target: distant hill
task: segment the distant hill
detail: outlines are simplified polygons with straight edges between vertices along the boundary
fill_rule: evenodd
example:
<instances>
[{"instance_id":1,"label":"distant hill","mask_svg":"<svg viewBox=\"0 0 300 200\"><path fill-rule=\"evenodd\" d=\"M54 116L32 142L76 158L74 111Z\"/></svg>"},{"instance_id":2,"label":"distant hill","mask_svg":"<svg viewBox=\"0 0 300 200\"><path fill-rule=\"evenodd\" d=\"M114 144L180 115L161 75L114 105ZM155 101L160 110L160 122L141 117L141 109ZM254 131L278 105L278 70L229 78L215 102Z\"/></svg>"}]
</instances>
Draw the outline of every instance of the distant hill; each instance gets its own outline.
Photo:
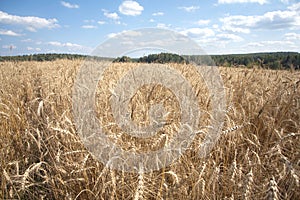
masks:
<instances>
[{"instance_id":1,"label":"distant hill","mask_svg":"<svg viewBox=\"0 0 300 200\"><path fill-rule=\"evenodd\" d=\"M257 67L273 69L300 69L300 53L294 52L272 52L270 53L261 53L239 54L217 55L211 55L212 60L217 66L234 67ZM182 56L176 54L166 53L161 53L159 54L152 54L138 58L132 58L125 56L114 59L109 59L115 62L128 62L151 63L189 63L189 61L195 61L203 59L203 56L196 55ZM0 56L0 62L7 61L51 61L59 59L85 59L90 56L75 54L32 54L34 55L11 56ZM102 58L92 57L98 59L104 59Z\"/></svg>"}]
</instances>

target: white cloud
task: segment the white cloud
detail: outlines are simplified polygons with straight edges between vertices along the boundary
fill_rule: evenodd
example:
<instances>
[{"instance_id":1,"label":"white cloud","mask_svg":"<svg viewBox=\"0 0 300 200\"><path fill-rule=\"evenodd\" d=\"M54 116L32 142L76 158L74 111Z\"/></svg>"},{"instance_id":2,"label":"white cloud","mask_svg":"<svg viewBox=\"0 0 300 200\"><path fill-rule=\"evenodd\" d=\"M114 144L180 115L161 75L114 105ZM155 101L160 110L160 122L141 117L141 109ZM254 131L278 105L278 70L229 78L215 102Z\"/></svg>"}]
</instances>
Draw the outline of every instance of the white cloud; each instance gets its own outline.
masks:
<instances>
[{"instance_id":1,"label":"white cloud","mask_svg":"<svg viewBox=\"0 0 300 200\"><path fill-rule=\"evenodd\" d=\"M251 16L237 15L224 17L219 20L223 23L222 29L227 31L245 33L250 33L250 29L272 30L289 29L296 29L300 28L300 13L297 9L297 3L286 10L282 10L267 12L263 15ZM299 4L299 10L300 8L300 2Z\"/></svg>"},{"instance_id":2,"label":"white cloud","mask_svg":"<svg viewBox=\"0 0 300 200\"><path fill-rule=\"evenodd\" d=\"M92 19L90 20L87 19L82 21L85 23L94 23L96 21Z\"/></svg>"},{"instance_id":3,"label":"white cloud","mask_svg":"<svg viewBox=\"0 0 300 200\"><path fill-rule=\"evenodd\" d=\"M219 34L218 33L217 38L222 41L227 41L240 42L244 40L243 38L237 35L233 34L221 33L223 34Z\"/></svg>"},{"instance_id":4,"label":"white cloud","mask_svg":"<svg viewBox=\"0 0 300 200\"><path fill-rule=\"evenodd\" d=\"M3 45L2 48L7 49L16 49L17 47L15 45L11 44L9 45Z\"/></svg>"},{"instance_id":5,"label":"white cloud","mask_svg":"<svg viewBox=\"0 0 300 200\"><path fill-rule=\"evenodd\" d=\"M219 29L219 25L218 24L214 24L211 26L215 29Z\"/></svg>"},{"instance_id":6,"label":"white cloud","mask_svg":"<svg viewBox=\"0 0 300 200\"><path fill-rule=\"evenodd\" d=\"M268 3L268 1L266 0L218 0L218 3L221 4L226 4L241 3L259 3L261 5Z\"/></svg>"},{"instance_id":7,"label":"white cloud","mask_svg":"<svg viewBox=\"0 0 300 200\"><path fill-rule=\"evenodd\" d=\"M61 2L61 3L64 7L74 9L75 7L75 9L79 8L79 5L75 4L72 4L68 2L62 1Z\"/></svg>"},{"instance_id":8,"label":"white cloud","mask_svg":"<svg viewBox=\"0 0 300 200\"><path fill-rule=\"evenodd\" d=\"M105 17L110 18L108 19L116 20L120 19L120 18L116 12L111 12L113 13L106 11L108 10L103 9L102 11L103 11Z\"/></svg>"},{"instance_id":9,"label":"white cloud","mask_svg":"<svg viewBox=\"0 0 300 200\"><path fill-rule=\"evenodd\" d=\"M289 10L295 11L299 11L300 13L300 2L295 4L294 4L288 7Z\"/></svg>"},{"instance_id":10,"label":"white cloud","mask_svg":"<svg viewBox=\"0 0 300 200\"><path fill-rule=\"evenodd\" d=\"M163 16L165 14L162 12L156 12L151 15L155 16Z\"/></svg>"},{"instance_id":11,"label":"white cloud","mask_svg":"<svg viewBox=\"0 0 300 200\"><path fill-rule=\"evenodd\" d=\"M88 29L96 29L97 27L98 26L90 25L85 25L81 26L81 28Z\"/></svg>"},{"instance_id":12,"label":"white cloud","mask_svg":"<svg viewBox=\"0 0 300 200\"><path fill-rule=\"evenodd\" d=\"M300 41L300 34L294 33L287 33L284 35L285 39L290 40L295 40Z\"/></svg>"},{"instance_id":13,"label":"white cloud","mask_svg":"<svg viewBox=\"0 0 300 200\"><path fill-rule=\"evenodd\" d=\"M120 4L119 9L120 13L124 14L125 15L136 16L141 14L144 9L138 2L129 0L127 1L123 1L121 5Z\"/></svg>"},{"instance_id":14,"label":"white cloud","mask_svg":"<svg viewBox=\"0 0 300 200\"><path fill-rule=\"evenodd\" d=\"M66 42L64 43L56 41L52 41L47 43L45 43L51 46L56 47L56 50L53 51L61 52L78 53L85 53L83 54L90 53L92 50L92 48L85 46L74 43Z\"/></svg>"},{"instance_id":15,"label":"white cloud","mask_svg":"<svg viewBox=\"0 0 300 200\"><path fill-rule=\"evenodd\" d=\"M105 21L101 21L101 20L97 22L98 24L103 25L107 23Z\"/></svg>"},{"instance_id":16,"label":"white cloud","mask_svg":"<svg viewBox=\"0 0 300 200\"><path fill-rule=\"evenodd\" d=\"M210 20L198 20L196 23L196 24L201 26L202 25L208 25L210 22Z\"/></svg>"},{"instance_id":17,"label":"white cloud","mask_svg":"<svg viewBox=\"0 0 300 200\"><path fill-rule=\"evenodd\" d=\"M219 48L218 50L222 49L222 47L224 51L230 51L233 49L226 49L226 45L230 43L231 44L234 42L239 42L244 41L244 39L238 35L225 33L221 33L216 35L208 34L210 36L204 37L196 37L195 39L202 47L213 48Z\"/></svg>"},{"instance_id":18,"label":"white cloud","mask_svg":"<svg viewBox=\"0 0 300 200\"><path fill-rule=\"evenodd\" d=\"M9 30L0 30L0 35L13 36L21 36L21 34L19 34L13 31Z\"/></svg>"},{"instance_id":19,"label":"white cloud","mask_svg":"<svg viewBox=\"0 0 300 200\"><path fill-rule=\"evenodd\" d=\"M63 43L55 41L51 41L51 42L46 43L52 46L61 47L77 48L81 49L82 48L84 47L82 45L66 42L68 43Z\"/></svg>"},{"instance_id":20,"label":"white cloud","mask_svg":"<svg viewBox=\"0 0 300 200\"><path fill-rule=\"evenodd\" d=\"M118 33L111 33L107 35L108 38L112 38L118 35Z\"/></svg>"},{"instance_id":21,"label":"white cloud","mask_svg":"<svg viewBox=\"0 0 300 200\"><path fill-rule=\"evenodd\" d=\"M251 42L249 43L245 46L259 47L263 47L264 45L260 42Z\"/></svg>"},{"instance_id":22,"label":"white cloud","mask_svg":"<svg viewBox=\"0 0 300 200\"><path fill-rule=\"evenodd\" d=\"M245 45L247 46L258 47L263 47L260 49L267 48L269 48L265 50L267 51L271 48L275 50L276 51L278 51L282 49L286 51L286 48L289 47L294 47L295 43L290 41L262 41L258 42L251 42Z\"/></svg>"},{"instance_id":23,"label":"white cloud","mask_svg":"<svg viewBox=\"0 0 300 200\"><path fill-rule=\"evenodd\" d=\"M33 42L33 40L29 38L28 39L24 39L20 41L22 42Z\"/></svg>"},{"instance_id":24,"label":"white cloud","mask_svg":"<svg viewBox=\"0 0 300 200\"><path fill-rule=\"evenodd\" d=\"M198 37L196 38L200 37L205 38L210 37L215 35L214 31L208 28L191 28L180 32L181 34L192 37Z\"/></svg>"},{"instance_id":25,"label":"white cloud","mask_svg":"<svg viewBox=\"0 0 300 200\"><path fill-rule=\"evenodd\" d=\"M171 24L167 24L169 25L162 23L158 23L156 27L159 28L166 29L170 28Z\"/></svg>"},{"instance_id":26,"label":"white cloud","mask_svg":"<svg viewBox=\"0 0 300 200\"><path fill-rule=\"evenodd\" d=\"M129 38L129 40L132 40L132 38L137 37L139 37L143 35L143 33L138 31L128 30L122 30L124 31L113 33L111 33L107 35L108 38L112 38L116 36L120 36L121 35L123 39Z\"/></svg>"},{"instance_id":27,"label":"white cloud","mask_svg":"<svg viewBox=\"0 0 300 200\"><path fill-rule=\"evenodd\" d=\"M200 8L199 6L190 6L188 7L184 6L182 7L178 7L178 8L186 11L187 12L192 12Z\"/></svg>"},{"instance_id":28,"label":"white cloud","mask_svg":"<svg viewBox=\"0 0 300 200\"><path fill-rule=\"evenodd\" d=\"M119 17L118 14L114 12L115 13L104 13L104 15L108 18L116 20L120 18Z\"/></svg>"},{"instance_id":29,"label":"white cloud","mask_svg":"<svg viewBox=\"0 0 300 200\"><path fill-rule=\"evenodd\" d=\"M62 46L64 45L59 42L57 42L51 41L53 42L48 42L49 45L56 46Z\"/></svg>"},{"instance_id":30,"label":"white cloud","mask_svg":"<svg viewBox=\"0 0 300 200\"><path fill-rule=\"evenodd\" d=\"M58 22L55 18L51 19L39 18L41 17L28 16L22 17L24 16L11 15L7 13L0 11L0 23L5 24L16 25L20 25L24 26L30 31L35 31L38 29L47 28L49 29L58 27L60 26L56 23Z\"/></svg>"},{"instance_id":31,"label":"white cloud","mask_svg":"<svg viewBox=\"0 0 300 200\"><path fill-rule=\"evenodd\" d=\"M39 48L27 47L27 50L30 51L41 51L41 49Z\"/></svg>"},{"instance_id":32,"label":"white cloud","mask_svg":"<svg viewBox=\"0 0 300 200\"><path fill-rule=\"evenodd\" d=\"M156 21L154 19L150 19L150 20L148 21L152 23Z\"/></svg>"},{"instance_id":33,"label":"white cloud","mask_svg":"<svg viewBox=\"0 0 300 200\"><path fill-rule=\"evenodd\" d=\"M271 45L292 45L295 43L288 41L263 41L259 43L262 43L260 44Z\"/></svg>"},{"instance_id":34,"label":"white cloud","mask_svg":"<svg viewBox=\"0 0 300 200\"><path fill-rule=\"evenodd\" d=\"M243 48L245 48L249 51L256 52L263 52L282 51L299 51L300 49L298 44L297 46L294 42L290 41L274 40L275 41L267 41L251 42L246 44Z\"/></svg>"},{"instance_id":35,"label":"white cloud","mask_svg":"<svg viewBox=\"0 0 300 200\"><path fill-rule=\"evenodd\" d=\"M289 3L289 0L280 0L282 3L287 4Z\"/></svg>"}]
</instances>

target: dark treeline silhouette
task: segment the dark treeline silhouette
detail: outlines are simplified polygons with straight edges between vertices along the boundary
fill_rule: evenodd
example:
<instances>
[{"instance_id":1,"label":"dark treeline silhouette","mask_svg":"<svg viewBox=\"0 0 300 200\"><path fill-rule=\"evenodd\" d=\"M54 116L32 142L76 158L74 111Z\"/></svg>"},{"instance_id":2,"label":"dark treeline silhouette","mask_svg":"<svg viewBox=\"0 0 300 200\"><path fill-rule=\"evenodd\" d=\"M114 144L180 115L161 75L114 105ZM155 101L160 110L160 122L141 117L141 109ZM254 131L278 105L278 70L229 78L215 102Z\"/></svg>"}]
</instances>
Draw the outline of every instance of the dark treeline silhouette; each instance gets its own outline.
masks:
<instances>
[{"instance_id":1,"label":"dark treeline silhouette","mask_svg":"<svg viewBox=\"0 0 300 200\"><path fill-rule=\"evenodd\" d=\"M41 61L39 62L46 61L52 61L62 59L74 60L77 59L85 59L102 60L109 60L113 61L115 59L111 58L108 58L93 56L77 54L60 54L52 53L48 53L46 54L35 54L27 55L9 56L0 56L0 62L9 61Z\"/></svg>"},{"instance_id":2,"label":"dark treeline silhouette","mask_svg":"<svg viewBox=\"0 0 300 200\"><path fill-rule=\"evenodd\" d=\"M212 56L198 55L180 56L176 54L167 53L153 54L139 58L131 58L126 56L120 57L114 60L114 62L132 62L155 63L185 63L194 62L198 64L202 64L222 66L229 67L249 67L247 68L257 67L273 69L300 69L300 54L296 52L276 52L272 53L260 53L242 54L220 55L210 55Z\"/></svg>"},{"instance_id":3,"label":"dark treeline silhouette","mask_svg":"<svg viewBox=\"0 0 300 200\"><path fill-rule=\"evenodd\" d=\"M191 61L200 61L209 65L214 64L218 66L233 67L257 67L273 69L300 69L300 54L296 52L275 52L273 53L261 53L241 54L219 55L214 55L208 56L198 55L180 56L176 54L166 53L152 54L138 58L131 58L127 56L119 57L115 59L109 59L115 62L127 62L150 63L176 63L187 64ZM31 55L9 56L1 56L0 61L51 61L59 59L84 59L88 58L99 59L105 59L103 58L93 57L85 55L73 54L35 54Z\"/></svg>"},{"instance_id":4,"label":"dark treeline silhouette","mask_svg":"<svg viewBox=\"0 0 300 200\"><path fill-rule=\"evenodd\" d=\"M221 55L213 55L211 56L217 66L236 66L257 67L273 69L300 69L300 53L294 52L275 52L273 53L261 53L243 54Z\"/></svg>"},{"instance_id":5,"label":"dark treeline silhouette","mask_svg":"<svg viewBox=\"0 0 300 200\"><path fill-rule=\"evenodd\" d=\"M48 53L46 54L35 54L27 55L9 56L2 56L0 57L0 61L53 61L59 59L83 59L87 57L85 55L73 54L56 54Z\"/></svg>"},{"instance_id":6,"label":"dark treeline silhouette","mask_svg":"<svg viewBox=\"0 0 300 200\"><path fill-rule=\"evenodd\" d=\"M149 54L148 56L144 56L139 58L131 58L127 56L125 56L119 57L114 60L114 62L129 62L148 63L175 63L186 64L188 63L186 59L183 57L176 54L166 53L162 53L158 54Z\"/></svg>"}]
</instances>

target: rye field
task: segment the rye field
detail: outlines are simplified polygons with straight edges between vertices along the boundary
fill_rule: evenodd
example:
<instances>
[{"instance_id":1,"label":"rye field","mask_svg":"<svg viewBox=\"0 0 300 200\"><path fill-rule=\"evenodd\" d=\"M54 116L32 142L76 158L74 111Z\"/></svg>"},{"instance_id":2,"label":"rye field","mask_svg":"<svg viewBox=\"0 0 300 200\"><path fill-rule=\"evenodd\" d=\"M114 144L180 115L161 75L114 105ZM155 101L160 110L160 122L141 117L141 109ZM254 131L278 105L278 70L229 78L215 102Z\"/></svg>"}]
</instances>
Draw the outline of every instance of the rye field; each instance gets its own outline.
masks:
<instances>
[{"instance_id":1,"label":"rye field","mask_svg":"<svg viewBox=\"0 0 300 200\"><path fill-rule=\"evenodd\" d=\"M201 129L201 133L196 136L189 149L175 162L159 170L140 174L110 169L91 155L81 142L75 123L72 107L72 93L76 77L83 60L59 60L48 62L0 62L0 199L105 199L132 199L136 200L149 199L232 199L265 199L269 200L290 199L300 199L300 71L235 68L218 67L226 92L226 105L224 125L217 142L206 157L199 157L199 147L205 136L206 128ZM138 123L149 123L147 97L154 103L161 101L170 114L168 119L171 123L161 128L165 134L158 133L149 139L141 139L125 134L120 135L120 130L116 125L106 126L106 133L110 139L125 150L134 149L138 152L151 151L164 147L176 129L180 117L178 112L179 106L172 92L159 85L149 86L140 89L130 102L132 110L132 119ZM139 64L121 63L114 63L107 73L105 79L100 81L96 94L96 111L102 125L114 123L107 100L110 94L110 86L128 70L135 68ZM211 105L210 97L203 81L196 79L191 66L183 64L169 64L184 75L195 90L200 109L205 111L201 117L202 127L209 125Z\"/></svg>"}]
</instances>

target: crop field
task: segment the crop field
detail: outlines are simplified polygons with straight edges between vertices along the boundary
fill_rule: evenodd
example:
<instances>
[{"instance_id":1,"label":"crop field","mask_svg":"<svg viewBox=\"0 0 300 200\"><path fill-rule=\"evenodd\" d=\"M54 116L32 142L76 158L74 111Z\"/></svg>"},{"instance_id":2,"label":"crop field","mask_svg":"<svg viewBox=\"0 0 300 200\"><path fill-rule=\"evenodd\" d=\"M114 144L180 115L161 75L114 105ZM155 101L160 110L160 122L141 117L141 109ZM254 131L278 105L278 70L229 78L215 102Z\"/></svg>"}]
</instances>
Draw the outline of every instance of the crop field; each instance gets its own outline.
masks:
<instances>
[{"instance_id":1,"label":"crop field","mask_svg":"<svg viewBox=\"0 0 300 200\"><path fill-rule=\"evenodd\" d=\"M290 70L276 70L218 67L226 92L226 105L224 125L219 138L211 151L204 157L199 157L199 147L203 141L211 119L210 114L212 107L210 95L203 80L197 76L192 66L184 64L169 64L186 78L191 84L202 113L199 125L199 131L187 151L177 160L170 165L155 171L144 173L135 173L111 169L107 167L87 151L79 136L73 113L72 94L76 77L83 60L58 60L41 62L30 61L22 62L0 62L0 199L125 199L139 200L144 199L249 199L300 199L300 71ZM97 116L107 135L113 142L127 151L145 152L160 149L167 145L180 123L180 107L175 95L167 88L160 85L146 85L140 88L130 101L131 119L139 125L149 125L149 107L160 102L168 112L167 122L157 134L149 138L138 138L122 132L114 120L108 100L111 94L111 88L128 70L138 67L138 63L115 63L105 73L105 78L99 82L95 95Z\"/></svg>"}]
</instances>

